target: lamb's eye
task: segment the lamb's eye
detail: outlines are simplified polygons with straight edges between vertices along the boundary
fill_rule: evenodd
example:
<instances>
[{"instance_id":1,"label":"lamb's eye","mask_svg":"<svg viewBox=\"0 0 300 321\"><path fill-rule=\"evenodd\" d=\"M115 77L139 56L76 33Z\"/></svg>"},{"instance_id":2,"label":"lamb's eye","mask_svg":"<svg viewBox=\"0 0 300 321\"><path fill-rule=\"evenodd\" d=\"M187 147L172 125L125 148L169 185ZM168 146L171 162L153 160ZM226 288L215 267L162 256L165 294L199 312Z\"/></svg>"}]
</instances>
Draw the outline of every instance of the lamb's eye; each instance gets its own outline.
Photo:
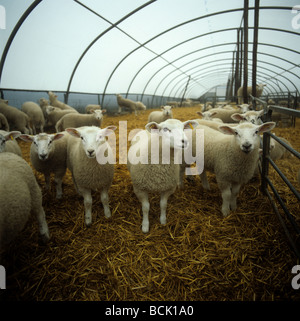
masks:
<instances>
[{"instance_id":1,"label":"lamb's eye","mask_svg":"<svg viewBox=\"0 0 300 321\"><path fill-rule=\"evenodd\" d=\"M170 132L170 130L169 129L165 127L164 129L163 127L163 131L166 132Z\"/></svg>"},{"instance_id":2,"label":"lamb's eye","mask_svg":"<svg viewBox=\"0 0 300 321\"><path fill-rule=\"evenodd\" d=\"M84 139L81 135L81 140L85 140Z\"/></svg>"},{"instance_id":3,"label":"lamb's eye","mask_svg":"<svg viewBox=\"0 0 300 321\"><path fill-rule=\"evenodd\" d=\"M239 132L235 131L235 135L238 135L238 133Z\"/></svg>"}]
</instances>

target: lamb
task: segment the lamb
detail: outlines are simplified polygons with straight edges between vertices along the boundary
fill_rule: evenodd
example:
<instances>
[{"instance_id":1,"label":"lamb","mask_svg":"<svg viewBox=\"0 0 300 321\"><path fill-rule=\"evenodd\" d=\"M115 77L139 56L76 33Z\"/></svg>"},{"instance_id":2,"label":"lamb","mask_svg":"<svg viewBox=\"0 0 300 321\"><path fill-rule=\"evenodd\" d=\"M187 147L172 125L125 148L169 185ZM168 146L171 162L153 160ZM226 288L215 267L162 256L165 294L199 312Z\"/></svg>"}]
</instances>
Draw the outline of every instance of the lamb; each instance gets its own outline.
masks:
<instances>
[{"instance_id":1,"label":"lamb","mask_svg":"<svg viewBox=\"0 0 300 321\"><path fill-rule=\"evenodd\" d=\"M146 107L142 102L138 101L136 103L136 111L145 111L146 109Z\"/></svg>"},{"instance_id":2,"label":"lamb","mask_svg":"<svg viewBox=\"0 0 300 321\"><path fill-rule=\"evenodd\" d=\"M198 116L199 115L203 117L202 118L203 120L207 120L216 122L223 123L223 121L219 118L215 118L211 117L218 113L216 111L212 111L210 110L208 111L203 112L197 111Z\"/></svg>"},{"instance_id":3,"label":"lamb","mask_svg":"<svg viewBox=\"0 0 300 321\"><path fill-rule=\"evenodd\" d=\"M5 100L0 100L0 113L2 113L6 118L9 124L10 130L16 130L26 134L31 134L29 117L22 111L12 106L9 106Z\"/></svg>"},{"instance_id":4,"label":"lamb","mask_svg":"<svg viewBox=\"0 0 300 321\"><path fill-rule=\"evenodd\" d=\"M39 128L40 132L43 132L44 130L45 121L43 112L39 105L33 102L26 102L22 104L21 110L27 114L31 121L33 132L34 136L36 133L36 128Z\"/></svg>"},{"instance_id":5,"label":"lamb","mask_svg":"<svg viewBox=\"0 0 300 321\"><path fill-rule=\"evenodd\" d=\"M6 245L15 239L25 226L32 211L36 215L39 226L39 232L44 242L46 242L50 239L49 231L44 211L42 205L42 194L32 171L28 163L20 157L12 153L0 153L0 184L1 188L0 199L0 251L4 249Z\"/></svg>"},{"instance_id":6,"label":"lamb","mask_svg":"<svg viewBox=\"0 0 300 321\"><path fill-rule=\"evenodd\" d=\"M100 105L92 104L88 104L85 108L85 112L88 114L92 113L91 112L91 110L100 110L101 108L101 106Z\"/></svg>"},{"instance_id":7,"label":"lamb","mask_svg":"<svg viewBox=\"0 0 300 321\"><path fill-rule=\"evenodd\" d=\"M271 136L270 141L270 156L273 161L280 160L278 159L288 158L293 156L286 148L274 139ZM290 142L286 139L282 137L277 137L291 147L293 148L293 147Z\"/></svg>"},{"instance_id":8,"label":"lamb","mask_svg":"<svg viewBox=\"0 0 300 321\"><path fill-rule=\"evenodd\" d=\"M1 113L0 114L0 129L7 131L9 131L9 125L7 120L5 116Z\"/></svg>"},{"instance_id":9,"label":"lamb","mask_svg":"<svg viewBox=\"0 0 300 321\"><path fill-rule=\"evenodd\" d=\"M256 97L259 98L262 94L265 85L267 84L257 84L256 87ZM244 100L243 93L243 87L240 87L237 92L238 102L239 104L243 104ZM248 97L251 93L252 95L252 86L248 86L247 89L247 95Z\"/></svg>"},{"instance_id":10,"label":"lamb","mask_svg":"<svg viewBox=\"0 0 300 321\"><path fill-rule=\"evenodd\" d=\"M96 126L101 127L103 119L103 114L107 111L104 109L102 110L93 110L92 109L91 114L79 114L71 113L64 116L58 121L55 127L56 127L56 131L59 132L65 130L66 128L73 127L75 128L85 126Z\"/></svg>"},{"instance_id":11,"label":"lamb","mask_svg":"<svg viewBox=\"0 0 300 321\"><path fill-rule=\"evenodd\" d=\"M210 171L215 173L217 182L222 195L223 204L222 205L222 212L224 217L228 215L231 210L237 209L236 200L237 196L242 185L246 184L253 176L258 163L260 142L259 135L264 132L272 130L275 126L275 122L268 122L261 125L255 125L251 123L244 123L240 124L234 128L222 125L219 128L220 133L208 127L200 125L193 130L193 153L195 153L194 146L196 131L198 129L204 129L204 170L200 176L204 189L210 189L206 176L206 171Z\"/></svg>"},{"instance_id":12,"label":"lamb","mask_svg":"<svg viewBox=\"0 0 300 321\"><path fill-rule=\"evenodd\" d=\"M148 217L150 206L148 198L149 193L160 193L160 210L161 208L160 220L161 224L166 224L166 210L168 197L175 192L177 186L180 185L180 162L175 161L178 153L182 154L183 149L188 147L188 141L184 131L185 128L189 128L189 125L196 126L198 122L190 120L183 122L176 119L169 119L161 123L151 122L145 126L146 130L139 131L132 140L132 143L128 153L128 161L127 165L131 176L134 192L142 205L143 218L142 225L142 231L146 234L149 230L149 221ZM169 152L169 159L165 159L164 156L168 157L166 154L162 153L163 150ZM152 148L152 144L157 147L157 155ZM151 163L152 158L157 159ZM155 128L156 132L150 130Z\"/></svg>"},{"instance_id":13,"label":"lamb","mask_svg":"<svg viewBox=\"0 0 300 321\"><path fill-rule=\"evenodd\" d=\"M47 126L55 126L56 124L64 115L72 113L78 113L71 110L62 110L58 108L52 106L48 106L46 107L47 121Z\"/></svg>"},{"instance_id":14,"label":"lamb","mask_svg":"<svg viewBox=\"0 0 300 321\"><path fill-rule=\"evenodd\" d=\"M71 172L74 184L78 193L83 196L84 200L85 216L85 222L86 226L90 226L92 223L92 201L91 190L96 190L101 192L101 201L103 205L105 217L107 218L111 217L111 212L109 206L109 202L108 191L112 182L114 174L114 164L106 159L107 155L111 155L112 151L111 147L104 137L113 133L116 128L115 126L109 126L103 129L93 126L86 126L78 128L67 128L66 131L71 135L68 140L67 149L67 166Z\"/></svg>"},{"instance_id":15,"label":"lamb","mask_svg":"<svg viewBox=\"0 0 300 321\"><path fill-rule=\"evenodd\" d=\"M20 136L21 134L21 132L17 131L13 131L9 132L1 130L0 131L0 152L8 152L13 153L21 157L22 157L22 153L20 148L17 142L14 138L16 138Z\"/></svg>"},{"instance_id":16,"label":"lamb","mask_svg":"<svg viewBox=\"0 0 300 321\"><path fill-rule=\"evenodd\" d=\"M212 113L214 112L214 114L210 117L214 118L218 118L220 119L225 123L233 123L234 121L231 117L233 114L238 112L238 110L239 110L240 113L246 113L244 112L248 111L249 105L247 104L242 105L236 106L240 109L237 110L235 109L230 109L216 108L210 109L211 114Z\"/></svg>"},{"instance_id":17,"label":"lamb","mask_svg":"<svg viewBox=\"0 0 300 321\"><path fill-rule=\"evenodd\" d=\"M159 123L163 122L168 119L173 119L172 106L161 106L161 111L154 111L149 114L148 119L148 123L151 122L155 122L159 124Z\"/></svg>"},{"instance_id":18,"label":"lamb","mask_svg":"<svg viewBox=\"0 0 300 321\"><path fill-rule=\"evenodd\" d=\"M236 113L231 116L233 120L239 121L242 122L250 122L254 124L258 125L262 124L262 121L260 117L263 115L264 111L265 110L255 111L254 111L250 110L252 111L247 111L247 112L242 114Z\"/></svg>"},{"instance_id":19,"label":"lamb","mask_svg":"<svg viewBox=\"0 0 300 321\"><path fill-rule=\"evenodd\" d=\"M46 188L48 191L50 188L50 179L51 173L54 173L54 180L56 184L56 198L59 199L62 197L62 180L66 172L67 164L67 145L68 135L64 132L56 134L51 134L41 133L34 136L26 135L20 135L21 139L27 142L31 142L30 155L31 162L33 166L38 172L43 173L45 178Z\"/></svg>"},{"instance_id":20,"label":"lamb","mask_svg":"<svg viewBox=\"0 0 300 321\"><path fill-rule=\"evenodd\" d=\"M59 109L66 110L74 110L72 111L77 112L74 108L66 104L61 102L57 99L57 94L56 96L53 92L49 91L48 93L50 102L50 106L51 105L54 107L61 108Z\"/></svg>"},{"instance_id":21,"label":"lamb","mask_svg":"<svg viewBox=\"0 0 300 321\"><path fill-rule=\"evenodd\" d=\"M134 112L137 114L137 111L136 102L133 101L129 99L124 98L119 94L117 94L117 102L119 106L118 113L121 113L121 108L124 107L125 107L129 108L131 113Z\"/></svg>"}]
</instances>

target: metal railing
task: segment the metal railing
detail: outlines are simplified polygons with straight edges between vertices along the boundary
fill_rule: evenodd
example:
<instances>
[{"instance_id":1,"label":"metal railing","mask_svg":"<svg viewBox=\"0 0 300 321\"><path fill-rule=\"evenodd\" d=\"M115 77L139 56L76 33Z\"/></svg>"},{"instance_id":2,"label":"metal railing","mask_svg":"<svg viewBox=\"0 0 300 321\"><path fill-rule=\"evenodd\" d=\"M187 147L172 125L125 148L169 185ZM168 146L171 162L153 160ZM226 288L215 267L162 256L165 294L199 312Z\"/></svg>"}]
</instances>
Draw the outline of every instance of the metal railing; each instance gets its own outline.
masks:
<instances>
[{"instance_id":1,"label":"metal railing","mask_svg":"<svg viewBox=\"0 0 300 321\"><path fill-rule=\"evenodd\" d=\"M296 157L300 160L300 153L273 134L269 132L263 133L263 152L261 158L261 164L260 168L261 176L261 191L268 197L275 212L282 226L291 247L300 260L300 228L285 202L280 195L280 194L271 180L269 176L269 165L271 165L279 175L283 182L287 185L289 189L300 203L300 194L275 163L270 156L270 137L275 140ZM280 106L267 105L267 102L250 95L251 99L257 101L263 105L264 110L263 121L272 121L272 112L274 111L294 117L300 117L300 111ZM289 222L294 232L294 238L292 235L286 222ZM283 213L280 212L278 206L277 206L273 197L278 201ZM268 188L269 186L272 191L274 196L272 196Z\"/></svg>"}]
</instances>

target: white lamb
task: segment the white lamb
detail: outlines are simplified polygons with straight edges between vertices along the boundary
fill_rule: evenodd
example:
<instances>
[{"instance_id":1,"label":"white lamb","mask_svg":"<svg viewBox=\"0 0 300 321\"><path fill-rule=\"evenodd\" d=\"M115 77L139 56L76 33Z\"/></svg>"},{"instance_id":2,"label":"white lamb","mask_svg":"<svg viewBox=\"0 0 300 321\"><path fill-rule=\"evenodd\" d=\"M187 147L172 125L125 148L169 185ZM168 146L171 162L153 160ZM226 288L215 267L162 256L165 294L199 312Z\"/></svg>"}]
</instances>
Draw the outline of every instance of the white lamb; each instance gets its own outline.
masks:
<instances>
[{"instance_id":1,"label":"white lamb","mask_svg":"<svg viewBox=\"0 0 300 321\"><path fill-rule=\"evenodd\" d=\"M148 118L148 122L155 122L159 124L159 123L163 122L168 119L173 119L172 106L166 106L161 106L161 111L154 111L149 114Z\"/></svg>"},{"instance_id":2,"label":"white lamb","mask_svg":"<svg viewBox=\"0 0 300 321\"><path fill-rule=\"evenodd\" d=\"M5 116L1 113L0 114L0 129L5 131L9 131L9 125L7 120Z\"/></svg>"},{"instance_id":3,"label":"white lamb","mask_svg":"<svg viewBox=\"0 0 300 321\"><path fill-rule=\"evenodd\" d=\"M136 111L144 112L146 109L146 107L142 102L138 101L136 103Z\"/></svg>"},{"instance_id":4,"label":"white lamb","mask_svg":"<svg viewBox=\"0 0 300 321\"><path fill-rule=\"evenodd\" d=\"M256 125L258 125L262 124L261 116L263 115L264 111L265 110L261 110L259 111L247 111L247 112L242 114L236 113L231 116L233 120L235 120L241 122L250 122Z\"/></svg>"},{"instance_id":5,"label":"white lamb","mask_svg":"<svg viewBox=\"0 0 300 321\"><path fill-rule=\"evenodd\" d=\"M262 94L265 85L267 84L257 84L256 87L256 97L259 98ZM243 104L244 100L243 93L243 87L240 87L237 92L238 102L239 104ZM252 86L248 86L247 89L247 95L248 97L251 93L252 95Z\"/></svg>"},{"instance_id":6,"label":"white lamb","mask_svg":"<svg viewBox=\"0 0 300 321\"><path fill-rule=\"evenodd\" d=\"M219 118L215 118L211 117L218 113L215 111L213 111L209 110L204 112L198 111L197 110L197 114L201 116L202 116L203 121L204 120L214 121L216 122L223 123L223 121Z\"/></svg>"},{"instance_id":7,"label":"white lamb","mask_svg":"<svg viewBox=\"0 0 300 321\"><path fill-rule=\"evenodd\" d=\"M176 119L169 119L161 123L151 122L146 125L146 130L138 132L132 140L132 143L128 153L128 167L133 185L134 192L142 205L143 218L142 225L142 231L146 234L149 230L149 221L148 217L150 205L149 202L149 193L160 193L160 210L161 208L160 220L161 224L166 224L166 210L168 197L173 194L180 182L180 163L175 161L176 158L175 151L181 154L183 149L188 147L188 141L184 131L185 128L190 128L189 125L197 126L197 122L189 120L183 123ZM157 147L156 151L152 150L152 145ZM156 130L153 133L152 129ZM162 151L166 152L164 155ZM168 160L168 154L170 157ZM151 162L152 159L156 159Z\"/></svg>"},{"instance_id":8,"label":"white lamb","mask_svg":"<svg viewBox=\"0 0 300 321\"><path fill-rule=\"evenodd\" d=\"M117 94L117 102L119 107L118 112L119 113L121 113L122 108L129 108L131 113L134 112L137 114L136 107L136 102L133 101L129 99L125 98L124 98L119 94Z\"/></svg>"},{"instance_id":9,"label":"white lamb","mask_svg":"<svg viewBox=\"0 0 300 321\"><path fill-rule=\"evenodd\" d=\"M57 94L56 96L53 92L49 91L48 93L50 102L50 105L61 109L64 110L72 110L76 112L77 112L76 109L64 103L63 103L57 99Z\"/></svg>"},{"instance_id":10,"label":"white lamb","mask_svg":"<svg viewBox=\"0 0 300 321\"><path fill-rule=\"evenodd\" d=\"M7 100L2 100L1 98L0 103L0 113L2 113L6 118L9 124L10 130L15 130L19 131L23 133L29 134L31 133L30 122L29 117L22 111L12 106L9 106Z\"/></svg>"},{"instance_id":11,"label":"white lamb","mask_svg":"<svg viewBox=\"0 0 300 321\"><path fill-rule=\"evenodd\" d=\"M103 114L107 111L104 109L102 110L93 110L92 109L91 114L83 114L71 113L63 116L57 123L55 127L57 132L63 131L67 128L73 127L76 128L84 126L96 126L101 127L103 120Z\"/></svg>"},{"instance_id":12,"label":"white lamb","mask_svg":"<svg viewBox=\"0 0 300 321\"><path fill-rule=\"evenodd\" d=\"M62 110L56 107L51 106L47 106L46 108L47 120L47 126L55 126L56 124L64 115L72 113L77 114L77 112L75 112L72 110L66 109L68 110Z\"/></svg>"},{"instance_id":13,"label":"white lamb","mask_svg":"<svg viewBox=\"0 0 300 321\"><path fill-rule=\"evenodd\" d=\"M31 168L25 160L18 156L12 153L0 153L0 230L0 251L4 249L7 244L14 240L19 233L23 230L27 222L31 212L37 217L39 228L39 232L44 242L49 241L49 231L44 211L42 205L42 196L41 191L38 185Z\"/></svg>"},{"instance_id":14,"label":"white lamb","mask_svg":"<svg viewBox=\"0 0 300 321\"><path fill-rule=\"evenodd\" d=\"M87 114L91 113L91 110L100 110L101 108L101 106L99 105L93 104L89 104L85 107L85 111Z\"/></svg>"},{"instance_id":15,"label":"white lamb","mask_svg":"<svg viewBox=\"0 0 300 321\"><path fill-rule=\"evenodd\" d=\"M111 147L104 137L110 135L117 128L114 126L109 126L103 129L93 126L85 126L87 127L75 128L67 128L66 131L72 136L68 139L67 158L67 165L71 172L74 184L78 193L83 196L84 200L85 216L85 222L86 226L90 226L92 223L92 201L91 190L101 191L101 201L103 205L105 217L107 218L111 217L111 212L109 206L109 202L108 191L112 182L114 174L114 164L106 159L104 158L108 155L111 155L112 151Z\"/></svg>"},{"instance_id":16,"label":"white lamb","mask_svg":"<svg viewBox=\"0 0 300 321\"><path fill-rule=\"evenodd\" d=\"M51 134L41 133L34 136L26 135L21 135L20 138L27 142L31 142L30 155L31 162L34 168L39 172L44 174L46 187L49 191L50 187L50 179L51 173L54 173L54 180L56 184L56 198L59 199L62 197L62 180L66 172L67 164L67 145L68 135L65 133Z\"/></svg>"},{"instance_id":17,"label":"white lamb","mask_svg":"<svg viewBox=\"0 0 300 321\"><path fill-rule=\"evenodd\" d=\"M270 122L260 125L254 125L251 123L244 123L240 124L234 128L222 125L219 127L220 133L208 127L199 125L193 132L193 153L195 153L194 147L195 139L196 129L204 129L204 172L200 175L203 187L210 190L206 175L206 170L215 173L217 182L222 195L223 202L222 207L222 212L224 216L228 215L231 210L236 210L236 199L242 185L246 184L253 176L258 163L260 140L259 135L264 132L272 130L275 126L275 122Z\"/></svg>"},{"instance_id":18,"label":"white lamb","mask_svg":"<svg viewBox=\"0 0 300 321\"><path fill-rule=\"evenodd\" d=\"M0 131L0 152L8 152L13 153L21 157L22 157L22 154L21 149L18 144L16 140L13 138L16 138L20 136L21 132L15 131L9 132L1 130Z\"/></svg>"},{"instance_id":19,"label":"white lamb","mask_svg":"<svg viewBox=\"0 0 300 321\"><path fill-rule=\"evenodd\" d=\"M43 112L41 108L38 104L35 103L30 101L31 102L26 102L22 104L21 110L28 115L29 119L30 117L33 132L34 136L36 133L36 129L39 128L40 132L43 132L44 131L45 121Z\"/></svg>"},{"instance_id":20,"label":"white lamb","mask_svg":"<svg viewBox=\"0 0 300 321\"><path fill-rule=\"evenodd\" d=\"M244 112L248 111L249 105L245 104L243 105L241 105L237 106L238 110L234 109L230 109L216 108L210 109L211 114L212 113L214 112L214 114L210 117L214 118L218 118L220 119L225 123L233 123L234 121L231 117L233 114L238 113L246 113Z\"/></svg>"}]
</instances>

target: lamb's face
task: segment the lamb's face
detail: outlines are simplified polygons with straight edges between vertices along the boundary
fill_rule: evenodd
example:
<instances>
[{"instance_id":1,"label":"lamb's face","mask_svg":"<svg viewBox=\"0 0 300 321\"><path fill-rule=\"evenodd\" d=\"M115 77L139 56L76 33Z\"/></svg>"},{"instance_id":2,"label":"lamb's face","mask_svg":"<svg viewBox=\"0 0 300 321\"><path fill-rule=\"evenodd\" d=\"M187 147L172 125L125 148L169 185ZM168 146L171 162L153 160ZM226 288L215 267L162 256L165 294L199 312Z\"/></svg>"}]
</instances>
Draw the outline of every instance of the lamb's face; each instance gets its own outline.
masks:
<instances>
[{"instance_id":1,"label":"lamb's face","mask_svg":"<svg viewBox=\"0 0 300 321\"><path fill-rule=\"evenodd\" d=\"M48 159L50 153L53 148L53 144L54 136L56 135L49 135L44 133L40 133L40 134L34 136L32 139L33 144L34 148L35 149L40 160L44 161Z\"/></svg>"},{"instance_id":2,"label":"lamb's face","mask_svg":"<svg viewBox=\"0 0 300 321\"><path fill-rule=\"evenodd\" d=\"M248 122L251 122L252 124L259 125L261 124L260 116L263 114L263 110L261 111L251 111L247 112L243 115L245 120Z\"/></svg>"},{"instance_id":3,"label":"lamb's face","mask_svg":"<svg viewBox=\"0 0 300 321\"><path fill-rule=\"evenodd\" d=\"M246 123L240 124L234 128L227 126L219 126L219 130L225 134L234 135L235 137L235 142L243 152L247 154L258 148L260 143L259 136L262 133L270 130L275 127L275 122L269 122L261 125L254 125L250 123Z\"/></svg>"},{"instance_id":4,"label":"lamb's face","mask_svg":"<svg viewBox=\"0 0 300 321\"><path fill-rule=\"evenodd\" d=\"M94 110L93 113L94 117L98 120L101 120L103 118L103 114L102 110Z\"/></svg>"},{"instance_id":5,"label":"lamb's face","mask_svg":"<svg viewBox=\"0 0 300 321\"><path fill-rule=\"evenodd\" d=\"M154 129L159 130L160 135L161 135L163 140L170 145L170 148L177 149L184 149L188 147L189 143L186 135L184 129L192 128L189 125L196 126L199 124L195 121L187 121L183 123L176 119L169 119L159 124L152 122L146 125L146 129L149 130Z\"/></svg>"},{"instance_id":6,"label":"lamb's face","mask_svg":"<svg viewBox=\"0 0 300 321\"><path fill-rule=\"evenodd\" d=\"M248 104L242 104L237 106L239 107L239 108L242 114L247 112L248 110L249 112L250 105Z\"/></svg>"},{"instance_id":7,"label":"lamb's face","mask_svg":"<svg viewBox=\"0 0 300 321\"><path fill-rule=\"evenodd\" d=\"M172 110L171 112L172 106L167 106L169 105L165 106L161 106L163 107L161 108L163 112L164 115L167 116L171 115Z\"/></svg>"}]
</instances>

